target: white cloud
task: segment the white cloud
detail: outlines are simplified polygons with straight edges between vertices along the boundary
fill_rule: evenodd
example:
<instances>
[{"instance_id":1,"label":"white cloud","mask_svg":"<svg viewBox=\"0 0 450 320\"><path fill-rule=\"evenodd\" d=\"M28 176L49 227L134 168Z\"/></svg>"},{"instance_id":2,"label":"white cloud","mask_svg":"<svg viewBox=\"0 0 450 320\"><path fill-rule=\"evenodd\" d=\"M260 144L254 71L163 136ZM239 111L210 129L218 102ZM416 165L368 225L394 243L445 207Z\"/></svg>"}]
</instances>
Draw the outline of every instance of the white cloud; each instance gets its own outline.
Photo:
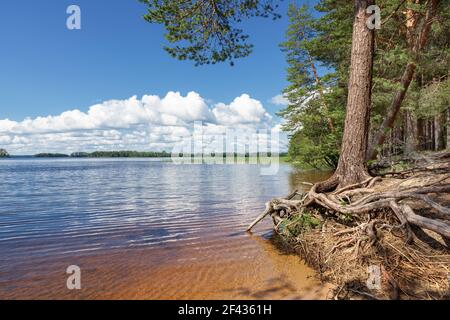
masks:
<instances>
[{"instance_id":1,"label":"white cloud","mask_svg":"<svg viewBox=\"0 0 450 320\"><path fill-rule=\"evenodd\" d=\"M211 120L212 115L203 99L196 92L190 92L186 97L182 97L179 92L169 92L162 100L157 96L144 96L141 101L135 96L125 100L112 100L91 106L87 113L76 110L67 111L57 116L40 117L33 119L28 118L20 122L16 122L8 120L0 120L0 133L15 133L19 134L36 133L65 132L79 130L90 130L104 128L129 128L135 125L142 124L171 125L181 125L191 121Z\"/></svg>"},{"instance_id":2,"label":"white cloud","mask_svg":"<svg viewBox=\"0 0 450 320\"><path fill-rule=\"evenodd\" d=\"M216 119L219 124L231 125L235 124L260 123L266 121L270 121L271 117L266 111L259 100L252 99L248 94L244 94L239 97L235 98L233 102L228 105L221 103L216 104L212 111Z\"/></svg>"},{"instance_id":3,"label":"white cloud","mask_svg":"<svg viewBox=\"0 0 450 320\"><path fill-rule=\"evenodd\" d=\"M196 92L189 92L185 98L178 92L169 92L164 99L161 99L157 96L150 96L146 95L142 98L142 102L148 109L155 110L162 115L167 117L168 122L172 121L176 118L186 122L195 121L209 121L213 118L205 100Z\"/></svg>"},{"instance_id":4,"label":"white cloud","mask_svg":"<svg viewBox=\"0 0 450 320\"><path fill-rule=\"evenodd\" d=\"M281 106L287 106L289 104L289 100L284 95L280 94L275 96L270 99L270 103Z\"/></svg>"},{"instance_id":5,"label":"white cloud","mask_svg":"<svg viewBox=\"0 0 450 320\"><path fill-rule=\"evenodd\" d=\"M194 122L203 121L205 134L222 134L228 129L242 129L246 130L269 129L276 125L260 101L251 98L248 94L244 94L234 99L230 104L220 103L209 107L206 100L194 91L183 96L178 92L169 92L164 98L154 95L144 95L140 100L136 96L123 100L111 100L91 106L87 112L76 110L65 111L59 115L32 118L27 118L19 122L6 119L0 121L0 147L7 149L12 154L33 154L39 152L60 152L69 153L79 151L112 150L126 149L133 150L171 150L174 144L191 135Z\"/></svg>"}]
</instances>

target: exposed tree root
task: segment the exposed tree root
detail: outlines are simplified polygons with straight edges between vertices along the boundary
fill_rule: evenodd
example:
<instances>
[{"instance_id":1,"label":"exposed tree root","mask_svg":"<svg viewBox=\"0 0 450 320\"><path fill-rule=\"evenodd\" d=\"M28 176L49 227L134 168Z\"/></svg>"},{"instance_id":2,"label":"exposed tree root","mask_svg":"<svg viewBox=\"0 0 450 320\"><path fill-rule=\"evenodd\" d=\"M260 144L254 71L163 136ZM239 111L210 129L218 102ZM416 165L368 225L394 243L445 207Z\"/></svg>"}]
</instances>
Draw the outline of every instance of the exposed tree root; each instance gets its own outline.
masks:
<instances>
[{"instance_id":1,"label":"exposed tree root","mask_svg":"<svg viewBox=\"0 0 450 320\"><path fill-rule=\"evenodd\" d=\"M319 270L327 269L327 265L333 265L333 273L343 272L346 276L333 276L341 285L348 284L348 271L364 262L377 263L383 267L383 276L390 292L382 298L395 298L401 295L409 297L416 291L410 289L415 277L411 277L411 272L422 273L422 280L427 279L435 285L432 291L425 289L428 298L441 298L443 290L448 290L448 281L447 277L450 273L450 248L446 246L450 241L450 209L447 202L437 201L437 197L446 197L450 202L450 154L437 154L435 159L427 157L420 166L400 172L390 172L369 178L360 183L339 188L337 178L332 178L324 183L315 185L306 193L295 192L288 197L275 199L267 203L265 212L261 215L249 226L248 231L266 216L271 216L277 232L290 239L294 238L296 243L302 247L302 252L311 257L313 251L307 246L313 243L320 252L320 258L313 259ZM440 246L438 252L431 250L417 234L431 234L434 240L440 236ZM322 226L321 230L305 227L305 220L310 225L315 224L304 219L319 218ZM345 292L365 292L367 297L374 295L359 287L346 288ZM359 280L364 278L359 270L360 275Z\"/></svg>"},{"instance_id":2,"label":"exposed tree root","mask_svg":"<svg viewBox=\"0 0 450 320\"><path fill-rule=\"evenodd\" d=\"M450 208L445 207L434 201L427 194L446 193L450 193L450 177L445 178L449 182L439 186L419 187L411 187L406 191L390 191L374 193L355 200L353 195L366 193L367 190L353 190L353 192L346 194L349 188L344 188L329 194L321 193L316 193L316 186L315 184L305 198L300 200L274 199L266 205L266 211L253 223L249 226L248 231L267 215L285 217L297 212L301 209L312 205L315 203L325 208L341 214L363 214L373 210L389 208L400 218L405 219L407 223L418 226L425 229L431 230L447 238L450 238L450 225L447 221L436 218L429 218L416 214L409 205L403 203L399 205L399 202L410 199L419 200L436 211L450 218ZM364 185L369 185L379 177L375 177L365 182Z\"/></svg>"}]
</instances>

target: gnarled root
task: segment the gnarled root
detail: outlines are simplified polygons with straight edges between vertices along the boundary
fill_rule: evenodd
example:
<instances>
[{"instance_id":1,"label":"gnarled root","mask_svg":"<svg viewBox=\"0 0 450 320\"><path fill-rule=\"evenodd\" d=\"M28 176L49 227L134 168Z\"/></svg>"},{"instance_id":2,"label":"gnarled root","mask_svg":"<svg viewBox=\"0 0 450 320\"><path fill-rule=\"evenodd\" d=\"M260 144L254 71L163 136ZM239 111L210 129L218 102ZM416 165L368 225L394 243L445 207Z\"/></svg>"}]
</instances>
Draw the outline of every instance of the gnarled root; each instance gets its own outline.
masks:
<instances>
[{"instance_id":1,"label":"gnarled root","mask_svg":"<svg viewBox=\"0 0 450 320\"><path fill-rule=\"evenodd\" d=\"M382 181L380 177L376 177L368 179L364 182L342 188L330 193L320 193L316 191L318 185L314 185L307 194L301 194L296 191L287 198L277 198L266 204L266 210L248 227L247 231L249 231L260 221L268 215L282 218L286 218L302 209L316 204L324 208L341 214L360 215L374 210L387 209L391 209L404 227L408 228L412 225L433 231L445 237L450 239L450 208L444 206L433 200L429 195L436 194L450 193L450 175L438 176L438 183L408 187L402 190L389 190L381 192L376 192L371 188L378 182ZM411 206L403 202L413 200L421 203L432 210L428 213L432 216L426 217L415 213ZM301 200L291 200L297 196L301 196ZM369 192L369 194L358 198L358 195L363 195Z\"/></svg>"},{"instance_id":2,"label":"gnarled root","mask_svg":"<svg viewBox=\"0 0 450 320\"><path fill-rule=\"evenodd\" d=\"M407 283L420 280L414 274L421 274L422 279L435 284L436 292L443 292L442 284L446 276L445 272L450 272L450 207L450 179L448 161L444 161L438 166L432 166L428 160L426 169L417 168L397 174L395 179L378 176L369 178L359 183L340 188L337 179L333 177L325 182L313 185L309 192L303 193L296 191L286 198L277 198L267 203L265 212L249 226L248 231L266 216L272 216L277 233L292 236L290 229L298 216L312 214L322 219L321 227L299 236L294 236L296 242L302 251L314 256L319 271L332 266L335 279L342 279L339 283L343 284L343 274L349 275L353 273L352 269L369 261L377 261L383 268L383 274L389 284L390 292L389 297L396 298L401 290L403 296L408 296L410 291L404 289ZM431 251L429 244L424 242L424 235L429 236L431 231L432 239L441 236L439 243L441 250ZM321 251L316 253L318 246L322 246ZM434 267L440 271L433 273ZM348 268L347 274L343 269ZM360 280L362 275L360 266Z\"/></svg>"}]
</instances>

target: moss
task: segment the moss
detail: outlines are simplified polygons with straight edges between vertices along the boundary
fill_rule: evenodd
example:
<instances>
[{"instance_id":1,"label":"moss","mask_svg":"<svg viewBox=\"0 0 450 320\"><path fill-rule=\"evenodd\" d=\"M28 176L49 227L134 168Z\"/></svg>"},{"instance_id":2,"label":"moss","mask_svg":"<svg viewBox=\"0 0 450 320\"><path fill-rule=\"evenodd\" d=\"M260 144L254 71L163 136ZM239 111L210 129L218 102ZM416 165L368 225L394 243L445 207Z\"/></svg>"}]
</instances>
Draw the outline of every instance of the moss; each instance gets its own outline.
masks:
<instances>
[{"instance_id":1,"label":"moss","mask_svg":"<svg viewBox=\"0 0 450 320\"><path fill-rule=\"evenodd\" d=\"M342 213L344 214L339 214L338 216L338 220L343 223L346 224L352 222L353 222L354 218L352 214L350 213Z\"/></svg>"},{"instance_id":2,"label":"moss","mask_svg":"<svg viewBox=\"0 0 450 320\"><path fill-rule=\"evenodd\" d=\"M303 232L309 230L317 228L321 225L321 221L317 218L308 212L304 212L296 215L291 216L290 218L285 220L280 224L279 229L282 232L287 235L294 236L298 236Z\"/></svg>"}]
</instances>

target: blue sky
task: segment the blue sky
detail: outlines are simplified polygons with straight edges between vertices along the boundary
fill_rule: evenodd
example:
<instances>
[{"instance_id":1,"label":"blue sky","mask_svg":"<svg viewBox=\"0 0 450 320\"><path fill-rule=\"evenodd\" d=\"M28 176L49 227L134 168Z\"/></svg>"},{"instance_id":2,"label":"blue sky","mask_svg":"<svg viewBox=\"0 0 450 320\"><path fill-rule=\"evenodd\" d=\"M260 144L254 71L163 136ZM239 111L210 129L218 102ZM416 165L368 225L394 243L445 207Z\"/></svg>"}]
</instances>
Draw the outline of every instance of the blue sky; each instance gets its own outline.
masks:
<instances>
[{"instance_id":1,"label":"blue sky","mask_svg":"<svg viewBox=\"0 0 450 320\"><path fill-rule=\"evenodd\" d=\"M273 114L282 107L269 102L272 97L278 95L287 84L285 70L287 66L279 45L284 39L284 34L288 24L286 10L289 1L282 1L280 9L283 18L278 21L255 19L243 25L255 47L252 55L244 59L237 60L233 68L228 64L195 67L193 62L174 60L162 48L165 43L163 27L144 22L142 16L146 11L145 6L136 0L41 0L25 0L21 1L1 1L0 6L0 119L20 121L28 117L35 118L39 116L58 115L65 111L75 109L85 112L94 104L113 99L127 99L135 95L139 98L146 94L163 97L170 91L180 92L183 97L190 91L195 91L210 104L222 102L228 104L244 93L261 102L269 114ZM72 4L78 5L82 12L82 30L71 30L66 29L66 8ZM316 1L301 1L312 3Z\"/></svg>"}]
</instances>

